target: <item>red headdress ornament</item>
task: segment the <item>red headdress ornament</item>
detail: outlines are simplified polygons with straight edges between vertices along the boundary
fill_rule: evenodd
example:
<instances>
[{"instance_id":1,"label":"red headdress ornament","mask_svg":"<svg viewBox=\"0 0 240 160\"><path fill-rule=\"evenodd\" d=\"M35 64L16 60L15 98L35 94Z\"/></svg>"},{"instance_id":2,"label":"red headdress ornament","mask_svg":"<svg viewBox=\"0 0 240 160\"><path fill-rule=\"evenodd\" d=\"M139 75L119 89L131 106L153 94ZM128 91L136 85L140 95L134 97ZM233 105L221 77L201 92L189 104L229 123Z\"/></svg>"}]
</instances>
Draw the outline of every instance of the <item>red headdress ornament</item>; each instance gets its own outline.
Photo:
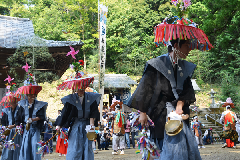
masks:
<instances>
[{"instance_id":1,"label":"red headdress ornament","mask_svg":"<svg viewBox=\"0 0 240 160\"><path fill-rule=\"evenodd\" d=\"M75 74L70 76L63 82L57 87L57 90L71 89L74 90L85 89L94 81L94 77L90 77L88 76L86 71L83 71L84 60L79 60L79 62L72 62L74 63L70 64L70 68L74 70L75 72Z\"/></svg>"},{"instance_id":2,"label":"red headdress ornament","mask_svg":"<svg viewBox=\"0 0 240 160\"><path fill-rule=\"evenodd\" d=\"M236 108L235 107L230 97L228 98L227 98L226 102L221 106L223 107L227 107L228 105L232 108Z\"/></svg>"},{"instance_id":3,"label":"red headdress ornament","mask_svg":"<svg viewBox=\"0 0 240 160\"><path fill-rule=\"evenodd\" d=\"M23 86L19 88L18 89L15 94L16 94L17 98L18 97L23 94L36 94L36 95L42 90L42 86L37 85L37 83L35 81L35 77L30 73L29 72L28 77L24 82L24 86Z\"/></svg>"},{"instance_id":4,"label":"red headdress ornament","mask_svg":"<svg viewBox=\"0 0 240 160\"><path fill-rule=\"evenodd\" d=\"M6 107L11 105L8 103L12 102L16 102L20 100L21 99L17 97L15 93L16 89L16 83L11 83L12 80L14 80L14 78L11 78L8 74L8 78L4 80L8 80L8 84L7 82L6 87L7 91L6 96L4 96L0 102L0 106L1 105Z\"/></svg>"},{"instance_id":5,"label":"red headdress ornament","mask_svg":"<svg viewBox=\"0 0 240 160\"><path fill-rule=\"evenodd\" d=\"M171 45L169 41L178 39L182 40L186 40L189 39L190 41L190 49L198 49L202 51L209 50L213 47L211 43L209 42L208 38L205 33L201 29L197 28L196 27L197 24L193 22L193 21L186 18L180 18L177 16L175 16L171 18L166 17L162 23L154 27L155 40L154 41L157 46L161 43L162 43L166 46L167 45ZM191 4L190 0L182 0L182 2L181 2L177 0L172 0L172 3L177 7L179 11L179 15L182 16L184 15L184 11L186 11ZM173 20L175 21L171 24L170 24L169 20Z\"/></svg>"}]
</instances>

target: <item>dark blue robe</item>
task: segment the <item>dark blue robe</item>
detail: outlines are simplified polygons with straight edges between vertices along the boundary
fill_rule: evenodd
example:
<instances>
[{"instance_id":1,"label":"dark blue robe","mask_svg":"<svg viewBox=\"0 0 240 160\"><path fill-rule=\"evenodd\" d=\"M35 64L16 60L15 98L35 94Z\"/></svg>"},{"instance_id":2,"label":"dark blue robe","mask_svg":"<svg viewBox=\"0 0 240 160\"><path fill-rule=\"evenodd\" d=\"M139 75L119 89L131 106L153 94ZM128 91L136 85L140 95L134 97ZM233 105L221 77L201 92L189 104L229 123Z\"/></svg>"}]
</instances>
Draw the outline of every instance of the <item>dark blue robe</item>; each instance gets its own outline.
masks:
<instances>
[{"instance_id":1,"label":"dark blue robe","mask_svg":"<svg viewBox=\"0 0 240 160\"><path fill-rule=\"evenodd\" d=\"M19 101L19 105L23 108L22 119L24 119L24 130L23 137L22 146L20 152L20 160L41 160L41 156L40 154L36 154L37 152L37 147L38 147L37 143L40 142L40 133L46 119L46 111L48 104L49 103L35 100L31 108L28 108L29 104L27 99ZM25 129L26 127L26 123L29 117L30 118L35 118L38 117L41 119L38 121L32 122L28 131Z\"/></svg>"},{"instance_id":2,"label":"dark blue robe","mask_svg":"<svg viewBox=\"0 0 240 160\"><path fill-rule=\"evenodd\" d=\"M94 160L94 156L92 148L92 141L91 141L87 139L86 130L85 132L86 125L90 125L90 118L99 118L99 114L98 107L100 100L101 95L96 93L86 92L85 92L83 101L82 106L78 97L77 93L73 94L71 94L63 98L62 97L62 102L64 105L64 107L62 111L61 116L58 117L57 124L54 125L56 125L63 126L67 128L70 127L70 130L68 136L69 137L68 142L68 146L66 159L69 160Z\"/></svg>"},{"instance_id":3,"label":"dark blue robe","mask_svg":"<svg viewBox=\"0 0 240 160\"><path fill-rule=\"evenodd\" d=\"M21 112L20 113L20 108L18 105L14 110L13 112L11 107L7 108L5 108L1 111L3 111L2 124L3 126L14 125L20 125L21 122L18 121L18 117ZM19 158L21 145L22 143L22 136L19 134L18 133L14 139L14 143L19 145L20 146L15 148L17 149L13 150L9 150L8 148L4 148L2 152L1 159L2 160L18 160ZM12 139L16 132L15 131L15 127L11 129L9 136L6 137L6 141L8 141Z\"/></svg>"},{"instance_id":4,"label":"dark blue robe","mask_svg":"<svg viewBox=\"0 0 240 160\"><path fill-rule=\"evenodd\" d=\"M184 114L190 114L189 105L195 101L195 95L193 87L191 81L191 77L193 73L196 66L195 64L188 62L184 60L179 60L177 70L174 71L168 53L158 57L150 60L146 64L145 69L141 80L136 90L130 99L127 105L132 108L134 108L143 112L146 112L153 121L156 127L151 128L151 137L164 139L164 133L167 113L166 104L167 102L171 102L175 107L178 100L186 101L183 107ZM185 120L186 124L188 124L190 120Z\"/></svg>"}]
</instances>

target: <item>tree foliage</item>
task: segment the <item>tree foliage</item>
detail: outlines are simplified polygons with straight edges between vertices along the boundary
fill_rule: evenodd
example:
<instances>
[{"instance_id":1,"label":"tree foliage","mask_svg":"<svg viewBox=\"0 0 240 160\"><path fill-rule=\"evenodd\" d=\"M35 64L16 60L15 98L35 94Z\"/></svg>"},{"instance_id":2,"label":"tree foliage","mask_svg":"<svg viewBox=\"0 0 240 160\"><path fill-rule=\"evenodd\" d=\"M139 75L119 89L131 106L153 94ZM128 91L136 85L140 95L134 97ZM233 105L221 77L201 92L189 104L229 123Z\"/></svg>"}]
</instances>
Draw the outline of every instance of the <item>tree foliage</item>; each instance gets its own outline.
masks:
<instances>
[{"instance_id":1,"label":"tree foliage","mask_svg":"<svg viewBox=\"0 0 240 160\"><path fill-rule=\"evenodd\" d=\"M165 17L170 16L174 16L177 8L168 0L106 0L101 2L108 7L107 34L107 52L106 69L111 72L120 73L125 73L133 75L141 75L146 61L161 54L168 53L165 46L161 45L157 48L154 43L154 26L162 22ZM34 0L30 1L24 0L8 0L0 5L0 14L14 16L24 18L29 18L32 20L36 34L42 38L56 40L77 41L82 40L85 44L77 58L81 59L85 57L85 61L89 68L93 69L97 69L98 39L98 26L97 22L98 16L97 0ZM199 28L203 30L208 36L210 41L214 47L211 51L206 52L202 52L195 50L190 53L188 60L198 65L195 72L194 76L198 81L223 84L222 80L226 74L233 76L233 79L238 79L240 72L240 40L239 36L240 28L240 5L239 0L191 0L192 3L186 16L190 19L197 23ZM225 96L227 96L226 92L222 90Z\"/></svg>"},{"instance_id":2,"label":"tree foliage","mask_svg":"<svg viewBox=\"0 0 240 160\"><path fill-rule=\"evenodd\" d=\"M16 82L20 84L23 81L20 79L24 78L19 76L16 71L18 70L22 70L22 66L24 66L27 62L30 67L32 68L29 69L29 73L32 73L35 77L36 75L36 80L38 83L41 82L51 82L58 79L60 77L56 76L51 70L42 71L38 69L44 69L46 64L54 64L55 62L54 58L52 56L48 51L47 43L40 38L36 36L29 39L28 38L24 39L21 39L15 53L10 57L7 60L11 67L10 69L10 73L14 74L14 75ZM24 56L24 52L28 52L28 54ZM24 77L25 80L28 73L26 73Z\"/></svg>"}]
</instances>

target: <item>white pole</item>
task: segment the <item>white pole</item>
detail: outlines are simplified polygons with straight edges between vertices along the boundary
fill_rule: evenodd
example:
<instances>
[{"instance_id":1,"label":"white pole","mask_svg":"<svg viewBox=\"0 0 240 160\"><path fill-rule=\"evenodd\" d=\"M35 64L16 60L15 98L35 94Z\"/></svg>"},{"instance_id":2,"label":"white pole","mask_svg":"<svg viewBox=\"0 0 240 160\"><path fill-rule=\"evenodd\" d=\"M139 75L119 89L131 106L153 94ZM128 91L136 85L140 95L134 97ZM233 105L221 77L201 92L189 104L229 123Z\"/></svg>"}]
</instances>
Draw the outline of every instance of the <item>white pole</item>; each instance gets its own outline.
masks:
<instances>
[{"instance_id":1,"label":"white pole","mask_svg":"<svg viewBox=\"0 0 240 160\"><path fill-rule=\"evenodd\" d=\"M99 9L100 7L99 0L98 1L98 26L99 40L99 92L102 96L101 95L100 106L100 112L99 110L100 114L100 122L102 126L102 115L103 101L102 87L100 81L101 83L101 77L100 79L101 75L101 58L100 43L100 36L101 38L100 33L100 9Z\"/></svg>"},{"instance_id":2,"label":"white pole","mask_svg":"<svg viewBox=\"0 0 240 160\"><path fill-rule=\"evenodd\" d=\"M106 52L106 28L107 14L107 10L108 10L106 6L98 4L100 6L98 7L99 13L98 17L99 21L99 92L102 96L101 95L100 108L100 121L102 124L102 111L103 105L104 87L104 80L105 70Z\"/></svg>"}]
</instances>

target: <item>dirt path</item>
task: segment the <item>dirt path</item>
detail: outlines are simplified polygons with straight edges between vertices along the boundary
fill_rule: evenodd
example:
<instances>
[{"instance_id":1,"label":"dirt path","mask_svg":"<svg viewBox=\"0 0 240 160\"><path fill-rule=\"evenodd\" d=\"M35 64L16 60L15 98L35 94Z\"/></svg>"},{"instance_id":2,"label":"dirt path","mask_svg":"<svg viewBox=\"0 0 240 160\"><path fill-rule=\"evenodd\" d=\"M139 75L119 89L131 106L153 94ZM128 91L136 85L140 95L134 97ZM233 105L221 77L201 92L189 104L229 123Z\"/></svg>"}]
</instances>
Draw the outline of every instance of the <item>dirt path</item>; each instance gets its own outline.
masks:
<instances>
[{"instance_id":1,"label":"dirt path","mask_svg":"<svg viewBox=\"0 0 240 160\"><path fill-rule=\"evenodd\" d=\"M200 149L200 153L202 158L202 160L240 160L240 145L237 145L238 149L226 148L221 148L222 144L216 144L212 145L206 145L204 149ZM124 155L112 155L112 150L107 150L99 151L98 154L95 154L95 160L141 160L141 155L135 153L136 149L126 149ZM67 158L64 156L59 157L59 154L54 152L53 154L49 154L45 156L42 160L64 160Z\"/></svg>"},{"instance_id":2,"label":"dirt path","mask_svg":"<svg viewBox=\"0 0 240 160\"><path fill-rule=\"evenodd\" d=\"M204 149L200 149L202 160L240 160L240 144L238 147L239 149L225 148L221 148L222 144L215 144L213 145L206 145ZM95 154L95 160L141 160L141 155L135 153L136 149L126 149L124 155L112 155L112 150L109 150L99 151L98 154ZM67 158L65 157L59 157L57 153L53 153L45 156L45 160L47 159L50 160L64 160Z\"/></svg>"}]
</instances>

